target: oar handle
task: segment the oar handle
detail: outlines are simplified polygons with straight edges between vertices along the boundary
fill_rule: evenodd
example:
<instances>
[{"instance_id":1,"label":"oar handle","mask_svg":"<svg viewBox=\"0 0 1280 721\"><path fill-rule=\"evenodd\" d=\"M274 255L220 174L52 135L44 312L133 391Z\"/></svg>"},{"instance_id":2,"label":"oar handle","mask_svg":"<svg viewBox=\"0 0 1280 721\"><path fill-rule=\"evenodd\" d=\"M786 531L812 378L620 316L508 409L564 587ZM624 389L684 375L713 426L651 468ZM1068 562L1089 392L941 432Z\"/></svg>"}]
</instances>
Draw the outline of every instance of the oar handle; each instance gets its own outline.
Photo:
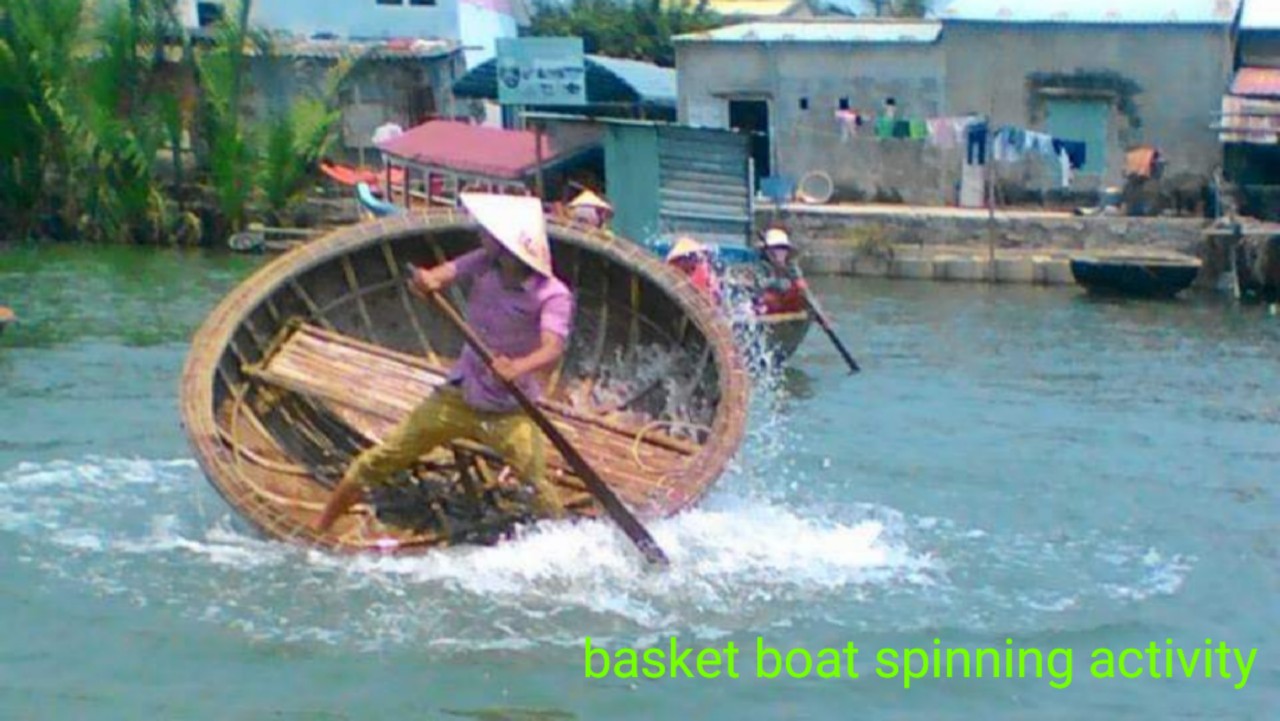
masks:
<instances>
[{"instance_id":1,"label":"oar handle","mask_svg":"<svg viewBox=\"0 0 1280 721\"><path fill-rule=\"evenodd\" d=\"M465 338L493 373L500 378L509 391L557 449L603 507L650 563L665 566L669 563L668 558L647 530L622 503L603 480L546 416L515 382L505 378L493 370L494 355L448 300L437 290L431 290L429 296L443 314Z\"/></svg>"},{"instance_id":2,"label":"oar handle","mask_svg":"<svg viewBox=\"0 0 1280 721\"><path fill-rule=\"evenodd\" d=\"M849 367L851 374L860 372L860 367L852 355L835 332L826 316L806 287L802 287L800 292L807 307L813 314Z\"/></svg>"}]
</instances>

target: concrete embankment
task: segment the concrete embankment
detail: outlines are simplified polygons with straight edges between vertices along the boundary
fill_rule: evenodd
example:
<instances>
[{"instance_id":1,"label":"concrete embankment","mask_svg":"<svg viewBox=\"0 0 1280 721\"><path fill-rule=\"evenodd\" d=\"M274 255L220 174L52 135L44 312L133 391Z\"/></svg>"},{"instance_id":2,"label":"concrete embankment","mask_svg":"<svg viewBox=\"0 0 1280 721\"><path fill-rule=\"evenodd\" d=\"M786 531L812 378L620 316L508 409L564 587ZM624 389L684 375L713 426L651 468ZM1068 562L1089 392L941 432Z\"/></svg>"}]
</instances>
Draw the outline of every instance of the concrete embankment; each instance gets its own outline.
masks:
<instances>
[{"instance_id":1,"label":"concrete embankment","mask_svg":"<svg viewBox=\"0 0 1280 721\"><path fill-rule=\"evenodd\" d=\"M985 210L896 206L815 206L789 205L776 214L770 209L762 209L757 219L761 227L776 219L785 224L797 245L803 249L805 269L812 274L841 274L898 278L979 282L1072 284L1069 261L1072 256L1126 254L1199 257L1204 263L1196 285L1211 288L1227 265L1224 252L1204 231L1211 221L1199 218L1138 218L1095 216L1085 217L1053 212L997 212L993 219Z\"/></svg>"}]
</instances>

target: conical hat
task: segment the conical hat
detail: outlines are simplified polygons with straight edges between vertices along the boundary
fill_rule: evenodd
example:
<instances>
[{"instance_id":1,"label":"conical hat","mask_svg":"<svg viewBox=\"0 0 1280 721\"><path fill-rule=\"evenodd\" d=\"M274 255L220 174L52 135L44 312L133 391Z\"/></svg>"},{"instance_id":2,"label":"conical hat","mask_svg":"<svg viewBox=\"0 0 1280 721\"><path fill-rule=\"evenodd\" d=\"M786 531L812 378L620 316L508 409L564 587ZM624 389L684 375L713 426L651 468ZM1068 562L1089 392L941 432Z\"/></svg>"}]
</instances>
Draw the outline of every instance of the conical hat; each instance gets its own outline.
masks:
<instances>
[{"instance_id":1,"label":"conical hat","mask_svg":"<svg viewBox=\"0 0 1280 721\"><path fill-rule=\"evenodd\" d=\"M590 190L584 190L569 203L569 207L573 208L580 207L589 207L602 209L611 212L613 209L611 205L601 197Z\"/></svg>"},{"instance_id":2,"label":"conical hat","mask_svg":"<svg viewBox=\"0 0 1280 721\"><path fill-rule=\"evenodd\" d=\"M678 237L666 257L666 261L670 261L684 257L693 256L707 251L707 248L702 244L688 236Z\"/></svg>"},{"instance_id":3,"label":"conical hat","mask_svg":"<svg viewBox=\"0 0 1280 721\"><path fill-rule=\"evenodd\" d=\"M480 193L463 193L459 196L463 206L483 228L491 234L501 245L534 271L546 277L552 277L553 273L546 223L541 202L538 198Z\"/></svg>"}]
</instances>

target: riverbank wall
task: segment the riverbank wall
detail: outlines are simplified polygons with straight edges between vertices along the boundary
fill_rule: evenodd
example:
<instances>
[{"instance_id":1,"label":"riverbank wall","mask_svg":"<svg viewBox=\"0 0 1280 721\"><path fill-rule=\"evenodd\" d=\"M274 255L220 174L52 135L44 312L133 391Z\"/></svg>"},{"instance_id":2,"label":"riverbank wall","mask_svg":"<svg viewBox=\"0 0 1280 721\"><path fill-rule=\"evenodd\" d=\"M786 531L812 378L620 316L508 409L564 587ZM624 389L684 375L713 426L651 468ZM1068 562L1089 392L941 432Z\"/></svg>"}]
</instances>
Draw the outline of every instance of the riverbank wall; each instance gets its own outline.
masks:
<instances>
[{"instance_id":1,"label":"riverbank wall","mask_svg":"<svg viewBox=\"0 0 1280 721\"><path fill-rule=\"evenodd\" d=\"M1131 254L1198 257L1204 264L1195 285L1214 288L1230 263L1224 243L1205 232L1212 221L1201 218L1150 218L1107 216L1078 216L1062 212L999 211L993 216L986 211L950 208L864 205L824 206L792 205L761 210L756 217L758 228L780 221L801 250L805 271L817 275L846 275L953 281L1064 284L1074 283L1069 264L1071 256Z\"/></svg>"}]
</instances>

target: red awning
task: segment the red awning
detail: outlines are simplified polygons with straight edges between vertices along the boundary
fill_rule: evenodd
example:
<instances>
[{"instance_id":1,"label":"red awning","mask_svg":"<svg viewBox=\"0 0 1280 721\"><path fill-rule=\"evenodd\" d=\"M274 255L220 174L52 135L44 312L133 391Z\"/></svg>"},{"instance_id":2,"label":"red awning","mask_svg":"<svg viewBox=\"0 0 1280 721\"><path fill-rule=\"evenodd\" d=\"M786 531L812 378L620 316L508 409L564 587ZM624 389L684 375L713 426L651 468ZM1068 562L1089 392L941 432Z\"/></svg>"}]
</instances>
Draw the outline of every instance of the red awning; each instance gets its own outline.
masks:
<instances>
[{"instance_id":1,"label":"red awning","mask_svg":"<svg viewBox=\"0 0 1280 721\"><path fill-rule=\"evenodd\" d=\"M1237 72L1232 85L1231 94L1241 96L1280 98L1280 69L1252 67L1244 67Z\"/></svg>"},{"instance_id":2,"label":"red awning","mask_svg":"<svg viewBox=\"0 0 1280 721\"><path fill-rule=\"evenodd\" d=\"M473 125L454 121L438 120L424 123L378 145L380 149L389 155L423 165L436 166L457 172L511 180L523 179L534 171L538 158L533 131L519 131ZM542 161L544 165L586 148L589 143L574 145L556 141L545 134L542 139Z\"/></svg>"}]
</instances>

